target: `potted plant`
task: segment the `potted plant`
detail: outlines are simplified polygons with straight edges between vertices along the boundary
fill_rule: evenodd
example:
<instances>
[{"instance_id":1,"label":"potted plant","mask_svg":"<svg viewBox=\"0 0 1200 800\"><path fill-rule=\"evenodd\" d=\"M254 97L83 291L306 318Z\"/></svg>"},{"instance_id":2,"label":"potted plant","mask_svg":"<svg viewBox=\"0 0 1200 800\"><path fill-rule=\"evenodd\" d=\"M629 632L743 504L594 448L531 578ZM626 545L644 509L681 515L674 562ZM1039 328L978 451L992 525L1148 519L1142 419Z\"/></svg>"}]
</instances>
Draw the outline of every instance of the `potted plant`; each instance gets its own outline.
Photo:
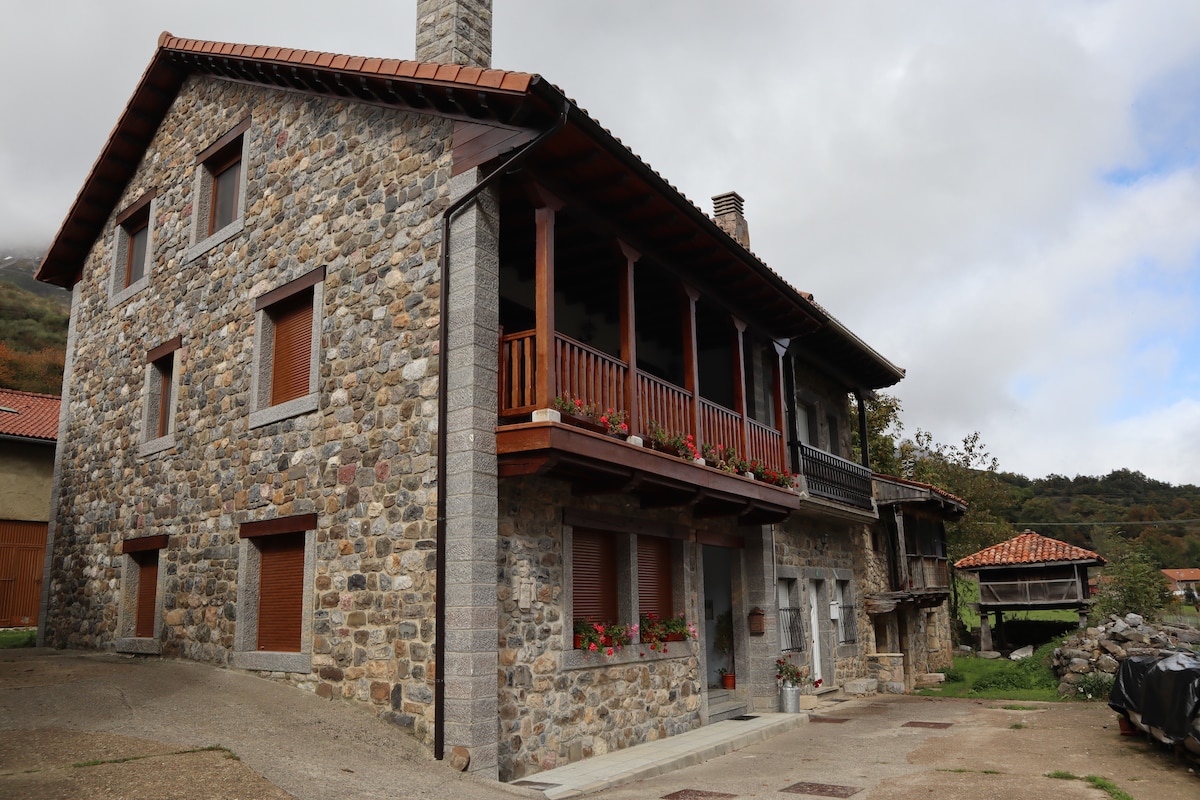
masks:
<instances>
[{"instance_id":1,"label":"potted plant","mask_svg":"<svg viewBox=\"0 0 1200 800\"><path fill-rule=\"evenodd\" d=\"M633 635L637 632L637 625L632 626L620 623L605 624L595 623L585 620L575 621L573 641L574 648L588 652L595 652L602 651L607 655L612 655L622 647L631 643Z\"/></svg>"},{"instance_id":2,"label":"potted plant","mask_svg":"<svg viewBox=\"0 0 1200 800\"><path fill-rule=\"evenodd\" d=\"M717 670L720 677L722 688L728 690L734 690L736 687L736 674L727 668L722 667Z\"/></svg>"},{"instance_id":3,"label":"potted plant","mask_svg":"<svg viewBox=\"0 0 1200 800\"><path fill-rule=\"evenodd\" d=\"M815 709L817 699L811 691L821 685L821 680L812 680L808 666L798 666L790 661L790 656L776 660L776 676L780 691L780 711L794 713L804 709Z\"/></svg>"},{"instance_id":4,"label":"potted plant","mask_svg":"<svg viewBox=\"0 0 1200 800\"><path fill-rule=\"evenodd\" d=\"M667 653L667 642L684 641L697 636L695 626L687 622L683 614L669 617L661 617L651 612L641 615L639 629L641 643L650 645L650 650L655 650L661 647L661 652Z\"/></svg>"}]
</instances>

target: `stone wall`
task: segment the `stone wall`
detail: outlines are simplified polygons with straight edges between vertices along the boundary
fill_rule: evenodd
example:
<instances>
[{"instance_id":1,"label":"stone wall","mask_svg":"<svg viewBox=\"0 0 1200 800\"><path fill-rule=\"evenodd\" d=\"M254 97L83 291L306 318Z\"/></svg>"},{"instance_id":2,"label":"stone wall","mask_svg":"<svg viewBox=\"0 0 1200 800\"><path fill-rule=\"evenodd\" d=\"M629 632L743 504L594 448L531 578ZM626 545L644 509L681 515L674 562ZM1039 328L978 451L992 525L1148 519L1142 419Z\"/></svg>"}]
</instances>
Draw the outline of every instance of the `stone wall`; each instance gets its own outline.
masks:
<instances>
[{"instance_id":1,"label":"stone wall","mask_svg":"<svg viewBox=\"0 0 1200 800\"><path fill-rule=\"evenodd\" d=\"M1149 624L1138 614L1129 614L1122 618L1111 616L1097 626L1091 626L1067 639L1062 646L1055 649L1053 657L1053 667L1060 680L1058 691L1060 695L1073 695L1084 676L1099 672L1114 677L1121 660L1129 656L1148 655L1163 657L1181 648L1196 648L1200 643L1200 631L1194 628Z\"/></svg>"},{"instance_id":2,"label":"stone wall","mask_svg":"<svg viewBox=\"0 0 1200 800\"><path fill-rule=\"evenodd\" d=\"M644 512L632 498L573 498L568 484L533 478L501 480L498 568L499 648L499 756L501 780L509 781L570 762L693 729L700 725L703 690L700 645L695 642L672 644L667 654L634 645L610 656L599 654L588 656L572 649L565 585L569 581L564 550L564 509L575 508L643 522L646 526L687 524L691 517L674 512ZM534 582L533 600L529 611L521 611L516 581L526 575ZM694 593L687 592L683 611L690 621L700 619ZM695 572L695 545L685 548L686 569ZM721 526L711 521L705 528L717 531Z\"/></svg>"},{"instance_id":3,"label":"stone wall","mask_svg":"<svg viewBox=\"0 0 1200 800\"><path fill-rule=\"evenodd\" d=\"M838 645L829 619L827 598L818 599L823 653L833 653L834 674L825 676L825 685L834 686L863 675L865 670L862 654L867 651L873 631L862 600L864 593L862 577L864 564L863 552L865 533L863 524L833 519L794 515L776 528L775 554L779 577L795 576L801 587L801 608L805 609L804 622L806 636L811 637L809 608L812 601L807 595L806 580L811 577L826 581L827 590L833 580L852 575L851 582L856 634L856 642ZM810 663L812 653L809 647L804 654L805 663Z\"/></svg>"},{"instance_id":4,"label":"stone wall","mask_svg":"<svg viewBox=\"0 0 1200 800\"><path fill-rule=\"evenodd\" d=\"M120 581L119 541L132 536L166 534L163 653L219 664L232 664L237 620L239 523L295 514L318 514L311 672L284 676L320 694L367 701L427 741L431 735L436 476L431 433L436 423L437 216L446 203L451 123L400 112L193 77L185 83L115 212L155 189L151 272L148 287L110 310L108 301L115 228L111 220L88 257L77 293L77 345L68 387L61 498L45 631L51 645L111 648L114 640ZM318 267L325 267L317 410L253 429L248 424L255 336L254 298ZM189 260L197 154L249 116L244 229ZM140 458L146 351L181 334L174 448Z\"/></svg>"}]
</instances>

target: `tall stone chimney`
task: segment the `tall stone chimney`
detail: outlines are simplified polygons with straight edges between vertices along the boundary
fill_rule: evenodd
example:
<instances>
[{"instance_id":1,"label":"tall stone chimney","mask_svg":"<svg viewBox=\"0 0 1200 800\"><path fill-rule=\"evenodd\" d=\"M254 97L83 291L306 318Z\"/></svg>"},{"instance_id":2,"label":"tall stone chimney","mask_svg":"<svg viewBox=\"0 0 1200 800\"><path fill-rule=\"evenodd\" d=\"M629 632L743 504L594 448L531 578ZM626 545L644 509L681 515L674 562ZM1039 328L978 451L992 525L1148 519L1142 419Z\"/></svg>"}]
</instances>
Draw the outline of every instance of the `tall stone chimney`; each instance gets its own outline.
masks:
<instances>
[{"instance_id":1,"label":"tall stone chimney","mask_svg":"<svg viewBox=\"0 0 1200 800\"><path fill-rule=\"evenodd\" d=\"M738 193L731 191L713 197L714 209L714 218L718 226L746 249L750 248L750 240L747 223L743 211L743 199Z\"/></svg>"},{"instance_id":2,"label":"tall stone chimney","mask_svg":"<svg viewBox=\"0 0 1200 800\"><path fill-rule=\"evenodd\" d=\"M491 68L492 0L417 0L416 57L417 61Z\"/></svg>"}]
</instances>

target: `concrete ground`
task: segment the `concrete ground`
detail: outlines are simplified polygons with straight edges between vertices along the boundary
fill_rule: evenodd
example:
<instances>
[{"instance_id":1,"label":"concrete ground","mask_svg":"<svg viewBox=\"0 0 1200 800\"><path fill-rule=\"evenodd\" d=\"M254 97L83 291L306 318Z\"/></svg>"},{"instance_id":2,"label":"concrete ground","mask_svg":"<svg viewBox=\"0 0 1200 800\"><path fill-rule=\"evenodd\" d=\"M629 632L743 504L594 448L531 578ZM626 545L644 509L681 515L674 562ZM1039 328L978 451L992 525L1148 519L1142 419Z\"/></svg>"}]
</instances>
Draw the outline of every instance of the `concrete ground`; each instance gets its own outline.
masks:
<instances>
[{"instance_id":1,"label":"concrete ground","mask_svg":"<svg viewBox=\"0 0 1200 800\"><path fill-rule=\"evenodd\" d=\"M505 786L458 773L434 760L403 731L379 720L365 707L320 698L255 676L182 661L124 657L84 651L0 650L0 798L267 798L465 798L571 796L567 771L538 773L526 787ZM1138 800L1169 800L1200 797L1200 780L1191 769L1138 737L1119 737L1114 714L1101 704L1040 704L882 696L833 703L827 697L811 719L770 738L740 739L734 721L708 726L707 739L727 725L736 751L652 777L616 779L628 769L628 750L591 760L591 766L609 765L611 782L590 796L605 798L787 798L823 796L900 800L935 797L941 800L984 800L1014 796L1105 799L1106 795L1082 781L1046 778L1048 771L1103 776ZM671 739L633 749L667 761Z\"/></svg>"}]
</instances>

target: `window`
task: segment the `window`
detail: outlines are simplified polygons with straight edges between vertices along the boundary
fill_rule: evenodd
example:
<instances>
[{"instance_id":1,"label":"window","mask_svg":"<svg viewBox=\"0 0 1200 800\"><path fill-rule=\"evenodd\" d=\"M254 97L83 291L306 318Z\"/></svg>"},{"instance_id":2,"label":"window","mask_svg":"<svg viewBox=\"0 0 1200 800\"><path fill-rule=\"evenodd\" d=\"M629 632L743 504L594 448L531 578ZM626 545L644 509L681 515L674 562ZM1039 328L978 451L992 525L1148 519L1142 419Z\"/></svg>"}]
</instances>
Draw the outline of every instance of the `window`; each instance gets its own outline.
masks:
<instances>
[{"instance_id":1,"label":"window","mask_svg":"<svg viewBox=\"0 0 1200 800\"><path fill-rule=\"evenodd\" d=\"M319 397L317 389L324 268L318 268L258 298L255 303L257 327L250 426L255 427L317 410Z\"/></svg>"},{"instance_id":2,"label":"window","mask_svg":"<svg viewBox=\"0 0 1200 800\"><path fill-rule=\"evenodd\" d=\"M798 580L791 578L778 578L777 583L777 596L780 651L785 652L803 651L805 646L805 638L803 624L803 609L799 606L798 589Z\"/></svg>"},{"instance_id":3,"label":"window","mask_svg":"<svg viewBox=\"0 0 1200 800\"><path fill-rule=\"evenodd\" d=\"M833 591L830 597L830 619L837 636L838 644L850 644L856 642L856 623L850 580L835 580L833 586Z\"/></svg>"},{"instance_id":4,"label":"window","mask_svg":"<svg viewBox=\"0 0 1200 800\"><path fill-rule=\"evenodd\" d=\"M142 443L139 449L139 455L148 456L175 446L175 408L178 391L178 370L176 361L182 345L181 336L177 336L147 352L147 363L144 393L145 402Z\"/></svg>"},{"instance_id":5,"label":"window","mask_svg":"<svg viewBox=\"0 0 1200 800\"><path fill-rule=\"evenodd\" d=\"M686 534L686 529L656 531L652 534L645 533L648 527L643 520L627 519L575 509L565 509L563 517L565 525L564 546L566 573L569 577L563 601L565 605L566 667L573 668L595 666L595 661L588 661L584 653L571 651L570 637L577 622L639 624L643 615L654 614L660 618L676 617L683 613L689 622L696 622L695 609L689 611L686 603L688 575L684 565L684 545L675 540ZM606 659L609 664L613 657L635 660L663 656L662 652L636 646L638 639L634 636L635 646ZM674 657L684 651L672 649L667 657Z\"/></svg>"},{"instance_id":6,"label":"window","mask_svg":"<svg viewBox=\"0 0 1200 800\"><path fill-rule=\"evenodd\" d=\"M147 192L116 216L112 271L109 295L109 308L115 307L147 286L152 263L154 192Z\"/></svg>"},{"instance_id":7,"label":"window","mask_svg":"<svg viewBox=\"0 0 1200 800\"><path fill-rule=\"evenodd\" d=\"M639 611L639 617L652 613L661 619L674 616L674 607L671 550L671 540L662 537L639 536L637 540L637 595Z\"/></svg>"},{"instance_id":8,"label":"window","mask_svg":"<svg viewBox=\"0 0 1200 800\"><path fill-rule=\"evenodd\" d=\"M122 583L120 599L118 628L120 633L115 648L121 652L148 653L160 653L161 607L160 554L168 543L165 534L127 539L122 542Z\"/></svg>"},{"instance_id":9,"label":"window","mask_svg":"<svg viewBox=\"0 0 1200 800\"><path fill-rule=\"evenodd\" d=\"M311 649L312 607L310 588L313 582L316 514L307 514L241 524L240 529L240 554L235 664L239 668L307 672L311 667Z\"/></svg>"},{"instance_id":10,"label":"window","mask_svg":"<svg viewBox=\"0 0 1200 800\"><path fill-rule=\"evenodd\" d=\"M248 133L251 121L248 117L224 135L197 156L196 182L193 209L193 245L188 254L189 261L242 230L247 187Z\"/></svg>"},{"instance_id":11,"label":"window","mask_svg":"<svg viewBox=\"0 0 1200 800\"><path fill-rule=\"evenodd\" d=\"M574 620L584 620L597 623L610 623L619 621L617 589L617 549L614 535L595 531L575 530L572 543L572 608Z\"/></svg>"}]
</instances>

